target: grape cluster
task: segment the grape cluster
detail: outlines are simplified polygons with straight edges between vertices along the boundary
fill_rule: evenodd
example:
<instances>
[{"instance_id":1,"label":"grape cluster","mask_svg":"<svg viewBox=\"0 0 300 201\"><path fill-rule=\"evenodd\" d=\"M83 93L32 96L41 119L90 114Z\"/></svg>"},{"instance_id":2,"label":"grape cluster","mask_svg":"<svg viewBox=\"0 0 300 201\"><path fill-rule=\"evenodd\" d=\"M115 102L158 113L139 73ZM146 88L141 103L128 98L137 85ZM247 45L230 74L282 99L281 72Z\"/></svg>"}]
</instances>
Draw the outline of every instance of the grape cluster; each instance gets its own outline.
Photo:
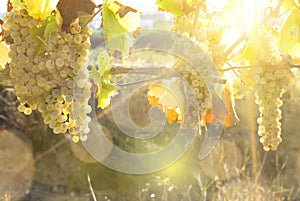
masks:
<instances>
[{"instance_id":1,"label":"grape cluster","mask_svg":"<svg viewBox=\"0 0 300 201\"><path fill-rule=\"evenodd\" d=\"M58 31L51 34L49 41L42 41L46 47L46 51L36 55L35 39L30 33L31 28L40 24L39 22L26 14L26 11L15 8L14 10L7 15L7 19L3 26L6 42L10 47L9 57L11 57L11 61L9 65L10 75L15 81L14 88L20 104L17 109L27 115L30 115L32 111L38 109L42 116L45 124L48 124L55 134L64 133L69 133L73 135L72 140L76 142L87 139L87 135L90 131L88 125L91 119L87 114L91 112L91 107L87 104L91 94L90 89L91 85L88 79L89 75L88 69L84 65L88 58L88 53L90 46L89 38L91 34L91 29L87 28L76 34Z\"/></svg>"},{"instance_id":2,"label":"grape cluster","mask_svg":"<svg viewBox=\"0 0 300 201\"><path fill-rule=\"evenodd\" d=\"M280 108L283 103L281 99L282 95L293 79L293 76L289 68L283 65L262 65L260 67L253 69L251 78L252 77L255 79L256 83L254 86L255 96L256 97L255 101L259 108L260 116L257 120L259 125L258 130L258 134L260 137L260 141L263 145L263 149L266 151L272 150L276 150L278 146L282 140L281 135L281 125L280 121L282 117Z\"/></svg>"},{"instance_id":3,"label":"grape cluster","mask_svg":"<svg viewBox=\"0 0 300 201\"><path fill-rule=\"evenodd\" d=\"M208 110L212 107L209 90L206 85L205 81L213 81L215 75L216 76L217 72L213 72L214 64L222 66L218 60L220 58L225 48L223 47L221 43L224 27L222 20L221 20L216 17L209 17L204 11L199 11L197 18L198 22L195 22L196 13L192 13L174 18L174 23L172 30L182 37L175 36L174 39L173 49L177 54L185 56L183 57L189 61L183 61L173 67L173 69L180 73L183 77L190 84L197 99L200 112L200 117L204 118ZM201 68L201 72L199 72L194 68ZM207 55L209 55L212 60L208 59ZM191 44L186 41L191 41Z\"/></svg>"},{"instance_id":4,"label":"grape cluster","mask_svg":"<svg viewBox=\"0 0 300 201\"><path fill-rule=\"evenodd\" d=\"M176 66L173 69L181 74L183 77L189 84L191 86L195 96L196 96L200 113L200 116L203 117L206 115L208 109L212 107L211 103L210 94L207 87L205 82L202 78L200 74L190 65L186 63L184 63L184 64Z\"/></svg>"},{"instance_id":5,"label":"grape cluster","mask_svg":"<svg viewBox=\"0 0 300 201\"><path fill-rule=\"evenodd\" d=\"M199 42L202 48L212 59L217 66L217 67L221 67L222 62L218 60L224 55L225 45L221 43L225 27L224 22L225 21L220 18L216 16L213 17L209 16L203 11L199 11L196 25L194 21L196 13L190 13L190 14L177 17L174 20L174 24L172 30L181 35L186 35L194 40Z\"/></svg>"},{"instance_id":6,"label":"grape cluster","mask_svg":"<svg viewBox=\"0 0 300 201\"><path fill-rule=\"evenodd\" d=\"M182 55L186 60L181 60L172 67L175 71L179 73L189 84L192 88L195 95L197 99L200 113L200 117L204 117L206 114L208 109L212 107L211 103L210 94L205 81L202 76L206 76L206 80L210 80L210 78L213 74L211 74L211 70L213 66L211 60L207 57L205 52L197 45L197 41L186 42L190 40L183 37L174 36L175 40L173 46L174 51L179 55ZM201 68L201 74L197 71L197 67Z\"/></svg>"}]
</instances>

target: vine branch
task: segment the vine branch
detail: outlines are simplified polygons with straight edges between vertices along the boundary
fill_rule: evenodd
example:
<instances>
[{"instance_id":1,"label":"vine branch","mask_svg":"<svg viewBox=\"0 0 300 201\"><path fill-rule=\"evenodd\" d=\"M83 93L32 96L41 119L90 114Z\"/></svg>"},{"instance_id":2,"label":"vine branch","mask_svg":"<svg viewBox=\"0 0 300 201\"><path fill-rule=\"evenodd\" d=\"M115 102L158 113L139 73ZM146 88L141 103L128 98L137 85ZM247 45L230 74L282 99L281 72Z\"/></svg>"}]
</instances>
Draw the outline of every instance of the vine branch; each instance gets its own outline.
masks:
<instances>
[{"instance_id":1,"label":"vine branch","mask_svg":"<svg viewBox=\"0 0 300 201\"><path fill-rule=\"evenodd\" d=\"M192 30L191 31L191 35L196 36L196 34L199 18L199 14L202 4L198 4L195 10L195 14L193 22Z\"/></svg>"},{"instance_id":2,"label":"vine branch","mask_svg":"<svg viewBox=\"0 0 300 201\"><path fill-rule=\"evenodd\" d=\"M222 72L238 69L242 69L253 68L261 67L261 65L252 65L248 66L231 66L227 68L221 69L218 70ZM289 62L288 67L293 68L300 68L300 64L290 64ZM284 66L284 64L280 64L278 65L270 65L273 66L277 67L280 66ZM229 63L228 65L230 65Z\"/></svg>"},{"instance_id":3,"label":"vine branch","mask_svg":"<svg viewBox=\"0 0 300 201\"><path fill-rule=\"evenodd\" d=\"M0 85L0 88L13 89L14 89L14 87L10 85Z\"/></svg>"},{"instance_id":4,"label":"vine branch","mask_svg":"<svg viewBox=\"0 0 300 201\"><path fill-rule=\"evenodd\" d=\"M245 34L243 35L236 41L226 50L224 54L219 60L220 61L226 60L226 59L233 51L240 43L247 39L246 35Z\"/></svg>"},{"instance_id":5,"label":"vine branch","mask_svg":"<svg viewBox=\"0 0 300 201\"><path fill-rule=\"evenodd\" d=\"M156 66L144 68L138 67L131 67L117 66L113 66L113 67L111 70L111 74L115 75L122 74L129 74L127 73L136 74L152 75L159 76L168 76L179 77L179 74L166 67L158 67Z\"/></svg>"},{"instance_id":6,"label":"vine branch","mask_svg":"<svg viewBox=\"0 0 300 201\"><path fill-rule=\"evenodd\" d=\"M116 83L115 86L122 87L134 85L140 84L144 83L151 82L159 80L171 78L172 77L158 77L154 78L143 80L133 82L121 84L120 83Z\"/></svg>"},{"instance_id":7,"label":"vine branch","mask_svg":"<svg viewBox=\"0 0 300 201\"><path fill-rule=\"evenodd\" d=\"M83 25L81 29L83 30L95 17L96 16L102 11L103 7L103 6L101 3L100 5L96 6L100 9L92 15Z\"/></svg>"},{"instance_id":8,"label":"vine branch","mask_svg":"<svg viewBox=\"0 0 300 201\"><path fill-rule=\"evenodd\" d=\"M219 71L223 72L237 69L241 69L252 68L260 67L260 65L252 65L250 66L235 66L222 69L219 69Z\"/></svg>"}]
</instances>

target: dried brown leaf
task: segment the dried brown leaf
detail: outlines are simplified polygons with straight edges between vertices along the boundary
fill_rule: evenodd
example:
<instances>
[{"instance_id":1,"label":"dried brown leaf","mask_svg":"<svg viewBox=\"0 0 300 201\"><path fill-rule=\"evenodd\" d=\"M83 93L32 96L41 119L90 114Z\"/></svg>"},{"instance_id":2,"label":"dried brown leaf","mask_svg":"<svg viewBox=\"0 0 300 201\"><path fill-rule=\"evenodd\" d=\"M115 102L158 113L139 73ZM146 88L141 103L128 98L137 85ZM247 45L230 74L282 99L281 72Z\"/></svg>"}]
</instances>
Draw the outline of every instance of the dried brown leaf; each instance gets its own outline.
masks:
<instances>
[{"instance_id":1,"label":"dried brown leaf","mask_svg":"<svg viewBox=\"0 0 300 201\"><path fill-rule=\"evenodd\" d=\"M95 8L96 8L96 4L92 1L94 0L59 0L58 5L57 3L57 8L59 11L62 18L62 29L67 29L73 21L77 19L79 17L86 14L92 14Z\"/></svg>"},{"instance_id":2,"label":"dried brown leaf","mask_svg":"<svg viewBox=\"0 0 300 201\"><path fill-rule=\"evenodd\" d=\"M13 8L11 0L8 0L7 3L7 12L11 12L11 11Z\"/></svg>"},{"instance_id":3,"label":"dried brown leaf","mask_svg":"<svg viewBox=\"0 0 300 201\"><path fill-rule=\"evenodd\" d=\"M128 12L132 12L136 13L139 11L129 6L123 6L125 5L118 3L120 2L114 1L114 4L116 4L120 7L118 11L115 13L117 14L121 17L119 18L123 18Z\"/></svg>"}]
</instances>

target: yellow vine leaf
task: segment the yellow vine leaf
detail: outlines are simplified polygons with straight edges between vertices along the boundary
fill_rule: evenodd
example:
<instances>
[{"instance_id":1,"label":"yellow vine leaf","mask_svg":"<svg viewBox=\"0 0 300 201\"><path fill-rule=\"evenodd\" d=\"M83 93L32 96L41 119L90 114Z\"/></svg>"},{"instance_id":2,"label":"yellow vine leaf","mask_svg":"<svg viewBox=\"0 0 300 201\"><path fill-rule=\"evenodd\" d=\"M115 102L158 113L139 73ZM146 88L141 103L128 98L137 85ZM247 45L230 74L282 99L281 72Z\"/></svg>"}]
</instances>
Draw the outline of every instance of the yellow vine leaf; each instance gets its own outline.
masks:
<instances>
[{"instance_id":1,"label":"yellow vine leaf","mask_svg":"<svg viewBox=\"0 0 300 201\"><path fill-rule=\"evenodd\" d=\"M178 124L182 122L183 106L182 107L183 96L174 93L171 91L178 90L178 85L176 81L174 82L161 84L150 84L148 87L147 97L148 97L149 104L153 107L157 106L163 113L164 111L167 120L170 124L174 123L177 119Z\"/></svg>"},{"instance_id":2,"label":"yellow vine leaf","mask_svg":"<svg viewBox=\"0 0 300 201\"><path fill-rule=\"evenodd\" d=\"M3 70L5 67L6 63L10 62L10 58L8 56L9 48L3 43L5 42L1 42L0 45L0 53L1 51L0 58L0 70Z\"/></svg>"},{"instance_id":3,"label":"yellow vine leaf","mask_svg":"<svg viewBox=\"0 0 300 201\"><path fill-rule=\"evenodd\" d=\"M279 47L280 52L286 52L290 54L291 56L295 57L299 57L300 55L300 16L299 9L295 8L296 9L292 9L290 13L282 27L280 32Z\"/></svg>"},{"instance_id":4,"label":"yellow vine leaf","mask_svg":"<svg viewBox=\"0 0 300 201\"><path fill-rule=\"evenodd\" d=\"M180 16L184 14L183 9L181 6L181 1L179 0L157 0L156 3L158 6L159 10L166 11L171 13L175 15L176 16Z\"/></svg>"},{"instance_id":5,"label":"yellow vine leaf","mask_svg":"<svg viewBox=\"0 0 300 201\"><path fill-rule=\"evenodd\" d=\"M51 12L56 9L56 6L58 2L58 0L26 0L26 5L28 12L29 15L36 19L40 19L42 20L51 15Z\"/></svg>"},{"instance_id":6,"label":"yellow vine leaf","mask_svg":"<svg viewBox=\"0 0 300 201\"><path fill-rule=\"evenodd\" d=\"M283 12L285 12L289 10L298 6L299 6L298 2L297 4L296 1L292 0L282 0L282 4L281 7L283 8Z\"/></svg>"},{"instance_id":7,"label":"yellow vine leaf","mask_svg":"<svg viewBox=\"0 0 300 201\"><path fill-rule=\"evenodd\" d=\"M226 84L224 88L222 87L216 89L216 93L221 97L226 106L226 112L225 119L223 123L224 126L228 127L236 125L239 121L240 121L234 108L234 99L231 93L231 90L229 84ZM204 123L212 123L214 116L212 109L209 109L204 117L202 117L202 120L206 122Z\"/></svg>"}]
</instances>

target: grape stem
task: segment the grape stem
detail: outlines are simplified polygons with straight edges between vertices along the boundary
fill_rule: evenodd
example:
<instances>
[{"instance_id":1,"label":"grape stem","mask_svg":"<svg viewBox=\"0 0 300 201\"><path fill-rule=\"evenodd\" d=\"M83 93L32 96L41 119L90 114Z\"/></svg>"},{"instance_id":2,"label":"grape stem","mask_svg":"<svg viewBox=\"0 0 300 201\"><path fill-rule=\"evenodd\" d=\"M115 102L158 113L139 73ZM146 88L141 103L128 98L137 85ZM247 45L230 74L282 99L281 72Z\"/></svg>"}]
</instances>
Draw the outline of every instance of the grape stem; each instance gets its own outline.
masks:
<instances>
[{"instance_id":1,"label":"grape stem","mask_svg":"<svg viewBox=\"0 0 300 201\"><path fill-rule=\"evenodd\" d=\"M191 32L191 35L196 36L196 32L198 24L199 15L200 9L202 5L203 4L198 4L196 8L195 13L193 24Z\"/></svg>"},{"instance_id":2,"label":"grape stem","mask_svg":"<svg viewBox=\"0 0 300 201\"><path fill-rule=\"evenodd\" d=\"M81 29L83 30L95 17L97 15L102 11L103 7L103 6L101 3L100 5L96 6L100 9L96 12L83 24Z\"/></svg>"},{"instance_id":3,"label":"grape stem","mask_svg":"<svg viewBox=\"0 0 300 201\"><path fill-rule=\"evenodd\" d=\"M48 48L49 48L50 51L53 51L53 48L47 44L47 42L39 36L35 36Z\"/></svg>"}]
</instances>

